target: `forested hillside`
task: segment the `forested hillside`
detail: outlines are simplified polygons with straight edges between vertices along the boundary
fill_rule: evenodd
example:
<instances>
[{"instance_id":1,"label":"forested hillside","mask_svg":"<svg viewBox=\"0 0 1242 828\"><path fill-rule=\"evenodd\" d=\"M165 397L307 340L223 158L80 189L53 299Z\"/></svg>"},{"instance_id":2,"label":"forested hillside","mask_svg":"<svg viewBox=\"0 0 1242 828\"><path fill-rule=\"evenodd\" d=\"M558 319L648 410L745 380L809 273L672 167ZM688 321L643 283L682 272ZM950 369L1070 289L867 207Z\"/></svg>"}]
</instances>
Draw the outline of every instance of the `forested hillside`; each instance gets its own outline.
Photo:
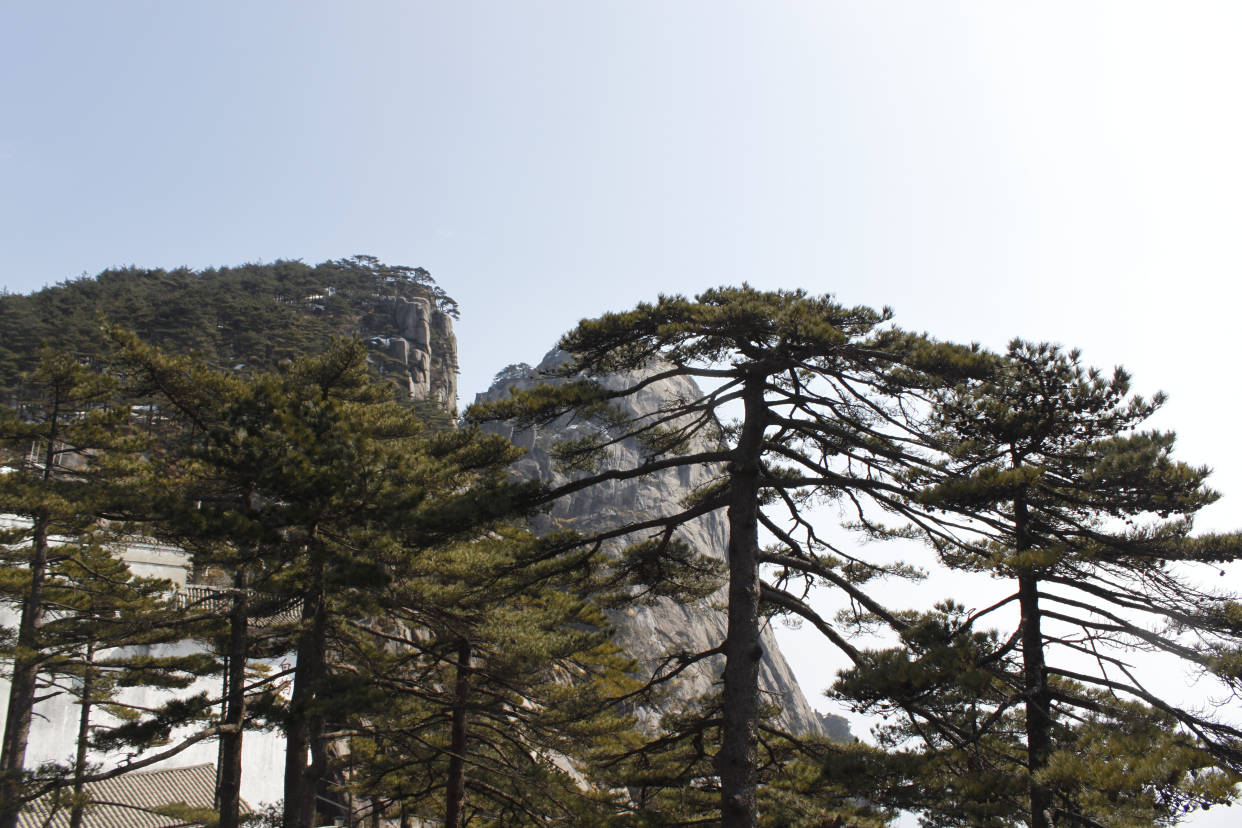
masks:
<instances>
[{"instance_id":1,"label":"forested hillside","mask_svg":"<svg viewBox=\"0 0 1242 828\"><path fill-rule=\"evenodd\" d=\"M286 359L324 351L333 337L400 335L398 324L382 300L426 299L432 308L455 318L458 306L423 268L386 265L373 257L360 255L309 266L296 259L207 270L123 268L64 282L30 295L3 295L0 303L0 386L13 393L23 372L35 367L39 345L51 345L63 353L90 360L101 352L100 320L123 324L136 332L142 340L174 352L191 353L220 368L270 367ZM444 353L446 349L432 342L432 353Z\"/></svg>"}]
</instances>

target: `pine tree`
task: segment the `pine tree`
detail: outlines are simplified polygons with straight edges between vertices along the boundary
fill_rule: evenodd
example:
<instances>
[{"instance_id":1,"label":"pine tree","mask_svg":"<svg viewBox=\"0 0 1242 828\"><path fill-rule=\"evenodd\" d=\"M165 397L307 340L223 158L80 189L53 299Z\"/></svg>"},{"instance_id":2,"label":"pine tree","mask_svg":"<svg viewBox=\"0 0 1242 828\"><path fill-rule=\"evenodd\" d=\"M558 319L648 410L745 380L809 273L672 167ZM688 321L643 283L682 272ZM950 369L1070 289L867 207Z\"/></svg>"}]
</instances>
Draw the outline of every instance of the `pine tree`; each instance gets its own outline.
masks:
<instances>
[{"instance_id":1,"label":"pine tree","mask_svg":"<svg viewBox=\"0 0 1242 828\"><path fill-rule=\"evenodd\" d=\"M151 648L176 642L195 634L195 625L187 623L167 580L135 577L112 550L118 545L116 538L91 538L77 545L50 571L46 589L52 612L42 631L50 647L42 671L51 692L41 698L46 699L58 692L68 693L77 702L79 722L75 755L69 767L73 786L69 828L80 828L86 804L84 789L92 747L100 745L140 753L166 740L166 727L152 728L146 726L157 712L125 702L123 690L138 686L180 691L214 668L214 660L204 654L172 655L156 653ZM102 711L111 724L92 716Z\"/></svg>"},{"instance_id":2,"label":"pine tree","mask_svg":"<svg viewBox=\"0 0 1242 828\"><path fill-rule=\"evenodd\" d=\"M209 582L196 590L202 595L187 608L195 614L216 618L221 631L201 638L218 657L223 686L218 723L220 770L215 799L222 828L236 828L240 823L241 762L248 703L256 693L272 692L266 679L256 688L250 687L252 659L279 649L282 642L269 641L271 631L258 629L251 620L280 613L294 598L264 591L264 584L280 561L284 529L278 504L264 499L262 488L269 458L253 449L260 436L248 433L266 414L263 399L255 399L260 382L216 371L195 358L170 356L140 341L131 331L113 327L108 333L117 346L115 371L127 380L131 395L146 402L155 446L142 470L144 485L136 488L127 513L151 535L190 552L198 577Z\"/></svg>"},{"instance_id":3,"label":"pine tree","mask_svg":"<svg viewBox=\"0 0 1242 828\"><path fill-rule=\"evenodd\" d=\"M225 779L235 780L245 708L244 665L253 645L245 619L267 608L295 608L298 621L266 629L270 647L284 647L295 654L291 697L278 712L267 699L264 714L277 717L286 732L285 825L312 825L320 796L338 783L333 732L344 733L361 721L368 686L338 656L365 650L371 624L389 610L381 600L392 584L407 582L427 550L478 537L499 520L522 514L530 504L532 487L507 480L505 467L516 455L508 442L467 429L431 433L415 408L395 402L391 388L369 377L365 350L357 341L340 343L321 356L297 359L278 372L237 378L215 373L191 360L167 357L121 334L135 380L181 421L179 443L170 443L169 456L153 464L162 479L176 481L152 531L191 550L200 567L224 568L232 576ZM234 800L232 791L222 793L222 818Z\"/></svg>"},{"instance_id":4,"label":"pine tree","mask_svg":"<svg viewBox=\"0 0 1242 828\"><path fill-rule=\"evenodd\" d=\"M25 516L27 524L5 534L7 562L0 581L6 601L21 609L21 622L7 655L13 663L4 745L3 802L0 824L15 819L20 804L69 780L79 793L87 778L88 753L97 741L139 752L164 738L163 710L145 711L136 716L113 696L114 688L132 686L187 686L204 666L201 658L158 658L118 650L119 646L163 643L184 635L164 597L170 586L163 582L134 578L112 550L125 541L123 526L115 521L138 486L139 453L147 444L135 431L129 406L114 380L48 348L24 387L31 395L20 409L3 411L3 424L11 472L0 478L0 512ZM67 774L48 765L37 777L24 770L26 744L35 702L65 692L79 698L80 723L77 753ZM101 705L126 719L109 726L92 726L90 717ZM105 773L113 774L155 760L146 757Z\"/></svg>"},{"instance_id":5,"label":"pine tree","mask_svg":"<svg viewBox=\"0 0 1242 828\"><path fill-rule=\"evenodd\" d=\"M114 387L107 380L69 358L45 348L38 366L25 381L27 396L19 410L5 409L0 413L0 434L5 439L7 474L0 476L0 513L22 516L29 525L4 532L0 552L4 556L3 599L20 610L20 621L13 644L11 682L0 761L0 827L11 828L16 824L17 812L22 802L25 755L40 673L49 654L41 632L48 609L47 584L50 569L69 551L57 549L59 536L70 540L81 536L96 524L94 474L87 457L106 445L129 412L114 405Z\"/></svg>"},{"instance_id":6,"label":"pine tree","mask_svg":"<svg viewBox=\"0 0 1242 828\"><path fill-rule=\"evenodd\" d=\"M858 743L842 744L814 735L789 736L773 721L777 710L769 706L761 710L756 768L756 796L760 825L775 828L817 828L822 825L843 828L877 828L889 824L895 813L872 795L892 772L876 749ZM714 694L689 709L663 717L658 739L633 738L629 750L609 756L599 784L627 793L603 825L631 828L718 823L720 780L716 765L722 716L720 694Z\"/></svg>"},{"instance_id":7,"label":"pine tree","mask_svg":"<svg viewBox=\"0 0 1242 828\"><path fill-rule=\"evenodd\" d=\"M885 754L890 783L873 787L868 796L893 807L919 812L928 827L969 826L1000 828L1022 821L1025 793L1020 738L1021 720L1015 709L1020 700L1005 679L1013 667L1014 641L1001 639L995 631L975 629L979 616L950 601L926 613L903 613L897 618L902 646L861 652L853 667L841 672L831 692L855 711L880 716L883 722L872 730Z\"/></svg>"},{"instance_id":8,"label":"pine tree","mask_svg":"<svg viewBox=\"0 0 1242 828\"><path fill-rule=\"evenodd\" d=\"M346 695L335 691L341 670L329 660L330 652L348 651L357 620L379 616L384 608L376 600L388 583L401 575L406 556L394 553L394 528L414 524L416 536L427 546L472 536L491 520L514 509L514 495L498 477L514 451L504 441L468 431L425 440L416 413L393 402L388 387L370 381L365 370L365 351L356 343L293 364L265 399L273 415L263 437L271 445L265 495L285 508L285 557L271 587L299 599L303 615L295 636L296 667L285 727L287 742L285 825L294 828L313 824L316 794L329 778L331 767L329 724L352 721L356 712Z\"/></svg>"},{"instance_id":9,"label":"pine tree","mask_svg":"<svg viewBox=\"0 0 1242 828\"><path fill-rule=\"evenodd\" d=\"M630 479L659 470L698 463L719 470L718 484L677 512L630 525L623 531L650 534L656 552L671 548L678 525L713 510L728 510L728 631L720 649L725 655L721 746L717 756L722 824L729 826L756 825L756 775L759 711L757 688L761 620L770 612L790 612L810 621L837 645L852 651L842 636L803 601L796 581L831 584L858 600L870 601L856 585L861 574L886 572L832 549L816 532L803 513L810 503L837 498L862 510L862 503L907 512L896 475L921 459L905 447L915 434L902 398L919 396L943 374L978 368L970 350L941 345L888 328L889 313L837 305L827 297L810 297L801 291L766 293L746 287L710 290L692 301L677 296L584 322L561 340L560 347L575 356L561 374L566 377L597 376L651 366L645 374L619 373L609 387L588 379L515 392L511 400L474 408L466 414L478 420L514 417L522 424L546 422L571 412L594 420L596 431L562 447L562 458L583 468L621 440L640 440L648 458L638 467L585 475L553 492L553 496L610 480ZM652 414L630 419L610 404L668 377L690 377L715 386L695 398L669 400ZM713 449L687 452L688 439L711 434ZM770 584L759 577L764 563L781 567ZM770 531L780 543L770 550L761 547L760 531ZM722 428L718 422L736 410L741 419Z\"/></svg>"},{"instance_id":10,"label":"pine tree","mask_svg":"<svg viewBox=\"0 0 1242 828\"><path fill-rule=\"evenodd\" d=\"M1220 555L1188 540L1193 513L1217 497L1204 484L1208 471L1172 459L1173 433L1137 430L1164 400L1160 395L1150 401L1129 395L1129 378L1120 368L1110 378L1080 366L1078 353L1015 340L988 378L959 385L935 399L936 442L948 455L943 467L920 476L919 505L965 516L957 530L933 533L941 557L948 565L1011 580L1016 591L987 612L1012 604L1017 606L1020 626L1004 645L984 648L981 661L1014 657L1015 671L994 673L992 726L1009 721L999 714L1012 706L1021 711L1021 753L1026 773L1026 821L1035 828L1100 818L1098 798L1107 788L1097 773L1068 772L1066 755L1104 733L1114 734L1109 744L1124 745L1123 733L1143 733L1182 762L1160 767L1165 783L1131 770L1129 791L1112 794L1135 802L1154 789L1160 793L1145 813L1164 820L1188 804L1217 802L1233 778L1202 770L1210 750L1225 766L1239 767L1242 732L1181 707L1143 688L1122 656L1121 648L1151 649L1204 665L1209 657L1179 634L1179 628L1206 631L1201 620L1223 611L1226 598L1201 591L1181 579L1172 565ZM1203 785L1188 784L1188 775L1207 773ZM920 663L939 657L932 648Z\"/></svg>"},{"instance_id":11,"label":"pine tree","mask_svg":"<svg viewBox=\"0 0 1242 828\"><path fill-rule=\"evenodd\" d=\"M466 814L508 825L537 824L555 815L584 824L595 799L581 781L590 775L592 753L604 742L626 737L632 724L617 704L637 688L628 674L636 667L617 651L599 605L610 600L609 579L597 577L597 553L559 538L536 541L524 532L503 528L483 537L435 548L422 547L416 563L394 587L386 630L372 630L377 638L370 651L348 657L352 665L367 665L364 674L383 700L362 726L367 736L354 742L353 786L364 792L386 791L386 798L423 817L440 817L446 826L467 824Z\"/></svg>"}]
</instances>

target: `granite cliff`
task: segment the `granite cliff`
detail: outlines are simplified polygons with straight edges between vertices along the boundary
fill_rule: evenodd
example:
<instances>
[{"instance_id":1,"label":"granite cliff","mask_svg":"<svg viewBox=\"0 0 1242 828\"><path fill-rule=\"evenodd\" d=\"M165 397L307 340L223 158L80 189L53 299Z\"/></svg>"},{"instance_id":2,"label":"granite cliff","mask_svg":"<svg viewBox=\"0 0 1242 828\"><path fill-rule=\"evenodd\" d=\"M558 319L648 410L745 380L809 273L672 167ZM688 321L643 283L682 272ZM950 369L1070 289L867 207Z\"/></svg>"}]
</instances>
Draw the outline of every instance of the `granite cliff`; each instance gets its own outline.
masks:
<instances>
[{"instance_id":1,"label":"granite cliff","mask_svg":"<svg viewBox=\"0 0 1242 828\"><path fill-rule=\"evenodd\" d=\"M399 383L413 400L430 400L438 403L451 413L457 408L457 347L450 314L433 307L429 300L419 297L378 297L378 308L390 323L377 332L365 330L361 332L368 346L388 357L379 364L382 371L391 376L395 374Z\"/></svg>"},{"instance_id":2,"label":"granite cliff","mask_svg":"<svg viewBox=\"0 0 1242 828\"><path fill-rule=\"evenodd\" d=\"M637 481L610 482L586 489L558 501L540 521L544 527L592 532L617 527L636 517L648 517L671 512L685 496L711 480L712 471L698 467L666 470ZM649 670L672 654L701 652L718 646L725 634L724 589L700 601L684 604L664 597L629 608L612 619L618 626L617 642ZM768 700L781 708L780 722L799 734L825 733L841 740L850 736L843 718L821 715L810 708L769 627L763 634L764 655L759 683ZM554 444L573 435L576 425L564 418L547 427L521 431L505 423L491 427L527 451L516 467L519 474L555 485L568 480L548 452ZM723 667L723 657L717 656L691 666L674 681L671 695L656 710L646 711L648 719L689 704L712 689ZM722 510L697 518L678 534L698 551L724 561L727 545L727 524ZM673 378L654 383L621 404L629 415L652 410L664 399L701 395L689 378ZM568 358L563 352L552 351L537 368L510 366L478 401L505 398L510 387L529 387L544 381L539 372L552 369ZM638 446L624 443L605 463L606 468L628 468L638 463ZM601 380L614 387L632 382L634 375L620 374ZM688 447L691 452L708 449L706 437L697 437L698 444Z\"/></svg>"}]
</instances>

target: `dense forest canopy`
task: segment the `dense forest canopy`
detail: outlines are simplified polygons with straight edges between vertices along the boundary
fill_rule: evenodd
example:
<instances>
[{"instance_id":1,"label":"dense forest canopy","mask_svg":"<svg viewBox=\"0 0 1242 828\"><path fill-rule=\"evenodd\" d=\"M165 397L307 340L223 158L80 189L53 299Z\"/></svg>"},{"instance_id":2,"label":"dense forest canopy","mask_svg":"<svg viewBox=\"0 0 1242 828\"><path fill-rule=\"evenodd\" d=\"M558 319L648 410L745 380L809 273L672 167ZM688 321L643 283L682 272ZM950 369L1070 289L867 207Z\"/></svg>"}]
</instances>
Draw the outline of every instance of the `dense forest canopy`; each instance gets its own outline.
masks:
<instances>
[{"instance_id":1,"label":"dense forest canopy","mask_svg":"<svg viewBox=\"0 0 1242 828\"><path fill-rule=\"evenodd\" d=\"M169 270L131 267L106 270L96 276L67 281L29 295L0 295L0 387L11 391L17 387L22 373L33 368L40 344L88 360L100 352L100 319L126 325L145 341L174 352L193 353L216 367L252 366L260 369L300 355L323 352L333 337L396 334L393 320L380 309L380 297L425 298L436 308L456 318L458 304L439 287L425 269L384 264L373 256L358 255L311 266L296 259L196 271L185 268Z\"/></svg>"}]
</instances>

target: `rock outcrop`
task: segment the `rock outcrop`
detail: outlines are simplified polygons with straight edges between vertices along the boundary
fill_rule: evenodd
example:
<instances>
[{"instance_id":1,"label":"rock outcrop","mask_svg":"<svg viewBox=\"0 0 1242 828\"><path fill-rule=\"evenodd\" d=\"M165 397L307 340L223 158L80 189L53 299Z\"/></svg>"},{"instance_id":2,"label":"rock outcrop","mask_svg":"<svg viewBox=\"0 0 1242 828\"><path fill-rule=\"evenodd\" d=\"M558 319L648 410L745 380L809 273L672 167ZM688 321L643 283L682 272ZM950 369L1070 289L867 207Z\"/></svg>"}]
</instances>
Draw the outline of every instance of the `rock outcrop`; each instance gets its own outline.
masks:
<instances>
[{"instance_id":1,"label":"rock outcrop","mask_svg":"<svg viewBox=\"0 0 1242 828\"><path fill-rule=\"evenodd\" d=\"M366 341L373 349L381 351L398 366L411 399L436 401L452 413L457 408L457 346L450 315L436 308L425 298L384 297L381 301L383 308L390 316L397 335L376 335L368 337Z\"/></svg>"},{"instance_id":2,"label":"rock outcrop","mask_svg":"<svg viewBox=\"0 0 1242 828\"><path fill-rule=\"evenodd\" d=\"M546 527L590 532L616 527L634 519L672 513L686 496L712 479L712 471L697 466L663 471L640 480L603 483L560 500L542 520ZM619 627L618 643L649 670L674 653L698 653L718 646L725 636L724 588L702 601L687 604L660 597L651 604L631 607L613 620ZM779 648L770 628L763 633L764 655L759 683L768 700L781 708L780 721L794 732L806 734L841 733L845 722L837 717L822 717L810 708ZM493 427L528 453L516 464L520 474L555 485L569 480L548 453L556 442L571 438L578 426L562 418L547 428L519 431L506 424ZM723 668L723 657L719 656L692 665L674 681L670 698L656 710L647 712L650 717L688 705L712 689ZM700 552L724 561L727 547L727 524L722 510L689 522L678 535ZM629 414L648 413L666 399L700 397L699 390L689 378L673 378L654 383L621 403ZM503 399L511 386L530 387L542 381L538 372L549 370L568 358L563 352L552 351L537 368L524 372L514 365L478 400ZM608 468L629 468L639 463L638 446L624 443L604 465ZM611 387L631 384L639 375L627 372L603 379ZM709 450L709 437L697 437L689 452Z\"/></svg>"}]
</instances>

